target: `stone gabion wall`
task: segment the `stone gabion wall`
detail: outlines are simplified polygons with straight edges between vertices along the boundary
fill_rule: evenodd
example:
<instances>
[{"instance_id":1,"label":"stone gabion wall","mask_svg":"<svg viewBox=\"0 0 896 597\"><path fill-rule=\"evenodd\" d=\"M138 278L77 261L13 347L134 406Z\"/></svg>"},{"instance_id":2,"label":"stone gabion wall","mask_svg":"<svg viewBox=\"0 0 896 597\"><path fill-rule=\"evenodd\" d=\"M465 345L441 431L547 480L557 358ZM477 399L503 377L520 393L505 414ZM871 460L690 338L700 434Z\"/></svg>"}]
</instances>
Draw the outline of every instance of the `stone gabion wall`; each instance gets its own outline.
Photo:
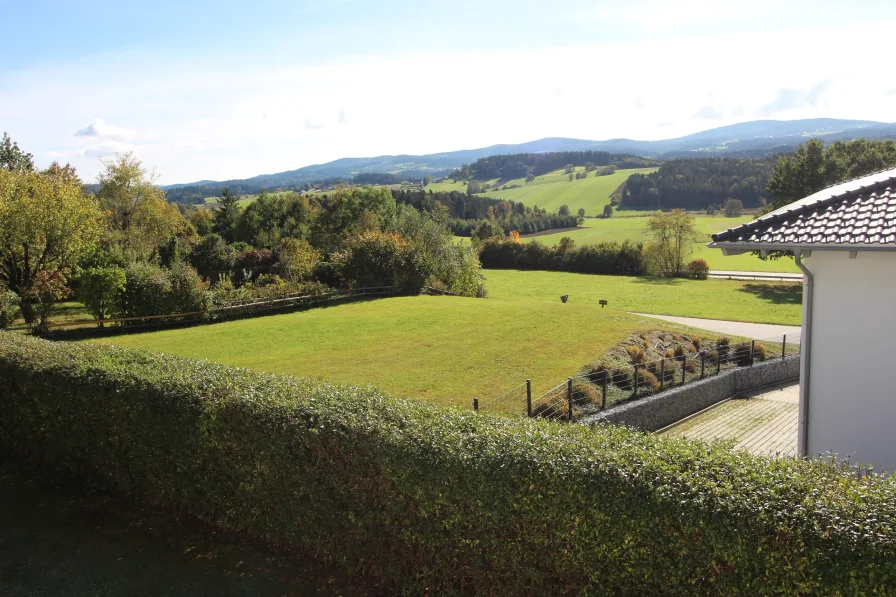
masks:
<instances>
[{"instance_id":1,"label":"stone gabion wall","mask_svg":"<svg viewBox=\"0 0 896 597\"><path fill-rule=\"evenodd\" d=\"M631 426L646 431L655 431L673 424L689 416L737 394L783 383L800 380L800 358L798 354L781 359L776 359L758 363L751 367L740 367L644 398L616 406L581 420L582 425L604 422Z\"/></svg>"}]
</instances>

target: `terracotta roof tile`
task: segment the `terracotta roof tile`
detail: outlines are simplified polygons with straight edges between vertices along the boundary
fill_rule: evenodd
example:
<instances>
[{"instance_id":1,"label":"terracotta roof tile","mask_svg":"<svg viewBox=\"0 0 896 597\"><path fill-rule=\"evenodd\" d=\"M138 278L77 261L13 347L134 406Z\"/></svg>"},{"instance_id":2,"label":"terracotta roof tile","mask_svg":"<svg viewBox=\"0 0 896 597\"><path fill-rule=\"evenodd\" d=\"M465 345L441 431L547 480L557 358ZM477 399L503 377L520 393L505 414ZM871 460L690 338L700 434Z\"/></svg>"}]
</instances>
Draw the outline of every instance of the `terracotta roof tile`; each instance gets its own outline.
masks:
<instances>
[{"instance_id":1,"label":"terracotta roof tile","mask_svg":"<svg viewBox=\"0 0 896 597\"><path fill-rule=\"evenodd\" d=\"M713 243L746 243L759 245L770 244L828 244L867 245L896 244L896 170L890 170L831 188L832 193L819 193L746 224L712 235ZM867 180L869 184L861 184Z\"/></svg>"}]
</instances>

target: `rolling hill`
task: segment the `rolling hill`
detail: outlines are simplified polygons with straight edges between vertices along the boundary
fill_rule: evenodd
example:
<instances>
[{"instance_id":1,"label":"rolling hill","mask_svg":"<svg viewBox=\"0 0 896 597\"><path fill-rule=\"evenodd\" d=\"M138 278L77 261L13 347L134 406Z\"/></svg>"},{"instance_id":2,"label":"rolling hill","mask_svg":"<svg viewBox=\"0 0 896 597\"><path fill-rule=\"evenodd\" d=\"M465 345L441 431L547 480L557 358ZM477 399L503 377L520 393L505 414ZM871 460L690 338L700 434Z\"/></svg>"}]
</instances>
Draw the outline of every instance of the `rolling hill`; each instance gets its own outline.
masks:
<instances>
[{"instance_id":1,"label":"rolling hill","mask_svg":"<svg viewBox=\"0 0 896 597\"><path fill-rule=\"evenodd\" d=\"M673 139L646 141L627 139L613 139L602 141L553 137L517 144L504 144L475 149L420 155L400 155L363 158L344 158L323 164L312 165L290 171L261 175L247 179L222 181L201 181L196 183L168 185L163 187L175 202L183 194L217 196L221 188L228 187L242 194L256 193L262 188L294 187L333 178L349 178L357 174L370 172L399 173L410 179L420 179L427 174L437 178L454 169L483 157L506 154L591 150L627 153L663 159L671 157L698 157L731 153L758 155L789 150L809 138L818 137L826 141L857 138L896 138L896 123L833 119L807 119L788 121L763 120L740 123L712 129Z\"/></svg>"}]
</instances>

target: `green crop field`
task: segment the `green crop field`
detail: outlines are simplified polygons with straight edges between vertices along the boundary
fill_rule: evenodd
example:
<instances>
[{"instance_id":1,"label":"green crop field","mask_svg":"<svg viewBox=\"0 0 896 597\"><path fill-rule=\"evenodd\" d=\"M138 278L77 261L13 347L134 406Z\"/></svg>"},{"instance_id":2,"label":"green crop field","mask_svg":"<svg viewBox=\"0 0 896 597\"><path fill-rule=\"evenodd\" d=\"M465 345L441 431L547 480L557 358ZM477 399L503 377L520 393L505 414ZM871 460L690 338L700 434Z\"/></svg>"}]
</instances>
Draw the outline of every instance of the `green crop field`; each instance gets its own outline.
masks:
<instances>
[{"instance_id":1,"label":"green crop field","mask_svg":"<svg viewBox=\"0 0 896 597\"><path fill-rule=\"evenodd\" d=\"M698 236L691 258L701 258L707 261L711 269L724 270L767 272L799 272L792 259L764 260L749 254L725 257L720 250L707 248L705 244L711 241L710 235L752 220L754 216L744 216L736 218L700 215L695 217ZM590 244L607 241L618 241L646 242L651 240L651 234L646 230L648 213L634 211L635 217L631 217L632 212L618 212L611 219L587 218L579 229L525 238L524 241L536 240L547 245L557 244L564 236L573 239L577 245ZM619 218L619 213L627 215Z\"/></svg>"},{"instance_id":2,"label":"green crop field","mask_svg":"<svg viewBox=\"0 0 896 597\"><path fill-rule=\"evenodd\" d=\"M148 349L276 373L300 375L342 383L371 384L392 393L428 399L467 407L474 396L484 400L499 395L531 377L535 392L545 391L597 358L635 330L677 327L627 314L623 310L780 323L799 323L799 291L774 290L778 285L723 281L662 280L541 272L486 271L490 299L421 296L386 299L195 327L102 338L98 342ZM597 299L609 299L611 308L600 309ZM567 305L558 300L561 293L573 296Z\"/></svg>"},{"instance_id":3,"label":"green crop field","mask_svg":"<svg viewBox=\"0 0 896 597\"><path fill-rule=\"evenodd\" d=\"M537 206L551 212L555 212L563 205L567 205L574 215L581 208L585 209L587 216L599 215L610 201L609 197L631 174L652 172L656 168L620 170L610 176L596 176L592 173L585 179L569 181L568 176L562 169L535 178L533 182L527 184L523 178L508 181L501 186L519 185L518 188L503 190L491 190L480 195L490 198L518 201L529 207ZM452 181L427 185L426 190L439 191L466 191L467 184ZM495 184L498 180L491 180L488 184ZM575 168L579 173L584 168Z\"/></svg>"}]
</instances>

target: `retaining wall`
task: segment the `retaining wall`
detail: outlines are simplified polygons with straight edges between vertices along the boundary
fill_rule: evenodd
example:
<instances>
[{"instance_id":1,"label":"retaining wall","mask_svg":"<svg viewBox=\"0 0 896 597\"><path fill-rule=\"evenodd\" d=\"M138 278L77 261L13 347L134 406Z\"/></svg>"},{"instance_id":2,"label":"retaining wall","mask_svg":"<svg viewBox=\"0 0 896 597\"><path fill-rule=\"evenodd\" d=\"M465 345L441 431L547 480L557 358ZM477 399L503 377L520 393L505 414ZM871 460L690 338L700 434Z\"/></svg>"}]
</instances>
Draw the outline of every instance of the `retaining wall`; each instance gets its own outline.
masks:
<instances>
[{"instance_id":1,"label":"retaining wall","mask_svg":"<svg viewBox=\"0 0 896 597\"><path fill-rule=\"evenodd\" d=\"M755 364L751 367L741 367L722 372L718 375L693 382L657 394L616 406L581 420L582 425L600 422L627 425L646 431L659 430L726 399L741 393L788 382L799 380L800 364L799 354Z\"/></svg>"}]
</instances>

